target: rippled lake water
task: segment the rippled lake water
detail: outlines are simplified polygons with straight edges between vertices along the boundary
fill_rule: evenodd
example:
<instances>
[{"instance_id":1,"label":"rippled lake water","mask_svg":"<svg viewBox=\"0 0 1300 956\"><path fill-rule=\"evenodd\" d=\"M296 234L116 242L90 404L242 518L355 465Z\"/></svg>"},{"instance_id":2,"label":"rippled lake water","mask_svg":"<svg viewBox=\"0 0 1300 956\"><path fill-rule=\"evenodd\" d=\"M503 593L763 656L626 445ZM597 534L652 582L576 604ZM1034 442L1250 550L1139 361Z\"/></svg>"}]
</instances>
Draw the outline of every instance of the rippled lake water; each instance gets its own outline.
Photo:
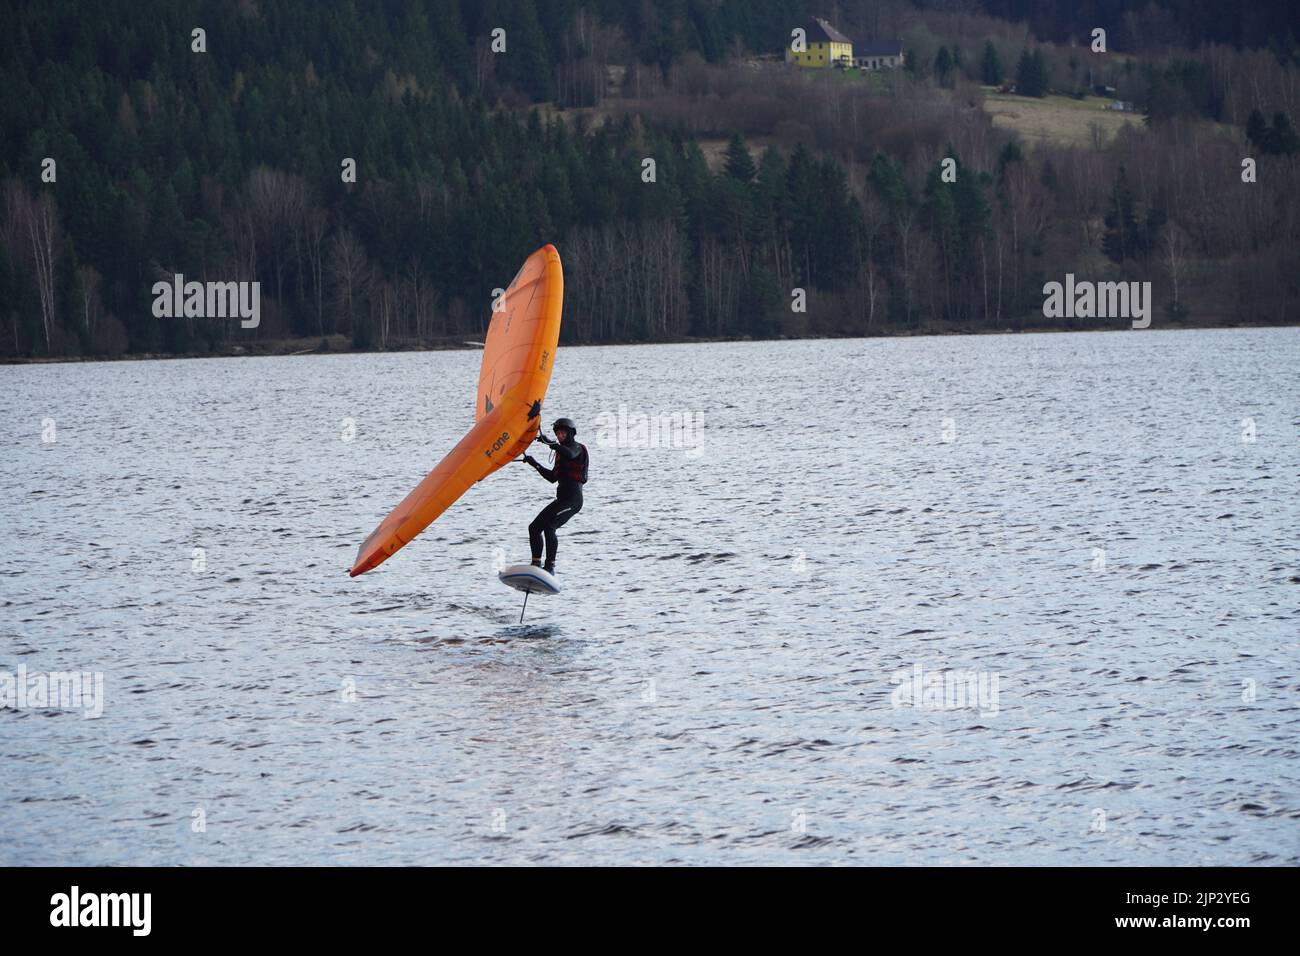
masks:
<instances>
[{"instance_id":1,"label":"rippled lake water","mask_svg":"<svg viewBox=\"0 0 1300 956\"><path fill-rule=\"evenodd\" d=\"M561 596L532 598L521 626L519 595L495 580L497 564L527 558L526 526L553 490L522 464L497 472L380 569L355 580L346 575L360 541L468 428L479 352L1 366L0 670L13 694L0 715L0 864L413 864L428 863L1295 864L1300 861L1300 610L1300 329L1060 334L560 349L546 417L574 416L593 455L585 509L561 531ZM17 679L70 671L103 675L102 716L17 699Z\"/></svg>"}]
</instances>

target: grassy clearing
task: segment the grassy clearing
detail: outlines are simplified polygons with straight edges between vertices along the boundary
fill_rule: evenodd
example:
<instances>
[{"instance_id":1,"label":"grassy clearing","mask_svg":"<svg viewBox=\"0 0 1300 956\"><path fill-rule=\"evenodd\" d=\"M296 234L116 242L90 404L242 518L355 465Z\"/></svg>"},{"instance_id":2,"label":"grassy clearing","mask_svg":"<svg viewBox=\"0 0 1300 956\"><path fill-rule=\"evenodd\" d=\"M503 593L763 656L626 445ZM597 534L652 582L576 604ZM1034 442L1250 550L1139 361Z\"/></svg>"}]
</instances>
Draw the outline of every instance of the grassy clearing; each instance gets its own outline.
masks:
<instances>
[{"instance_id":1,"label":"grassy clearing","mask_svg":"<svg viewBox=\"0 0 1300 956\"><path fill-rule=\"evenodd\" d=\"M1110 141L1119 129L1126 124L1142 127L1142 114L1119 112L1102 108L1112 100L1103 97L1089 96L1082 100L1056 95L1038 98L998 93L995 88L985 87L985 108L996 126L1016 131L1026 143L1070 147L1100 146Z\"/></svg>"}]
</instances>

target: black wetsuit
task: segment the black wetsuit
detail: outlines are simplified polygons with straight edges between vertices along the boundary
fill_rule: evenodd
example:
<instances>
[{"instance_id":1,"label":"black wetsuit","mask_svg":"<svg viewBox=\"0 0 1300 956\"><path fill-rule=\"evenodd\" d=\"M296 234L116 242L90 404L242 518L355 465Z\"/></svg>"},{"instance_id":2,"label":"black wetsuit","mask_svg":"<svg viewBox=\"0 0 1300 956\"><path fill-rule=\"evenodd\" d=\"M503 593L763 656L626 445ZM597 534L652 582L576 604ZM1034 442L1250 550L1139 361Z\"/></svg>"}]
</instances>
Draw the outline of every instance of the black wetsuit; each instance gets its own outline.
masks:
<instances>
[{"instance_id":1,"label":"black wetsuit","mask_svg":"<svg viewBox=\"0 0 1300 956\"><path fill-rule=\"evenodd\" d=\"M547 480L558 485L556 499L540 512L528 528L532 558L534 562L541 560L544 536L546 554L545 567L549 570L553 568L557 550L556 530L576 514L583 506L582 486L586 482L589 458L586 447L571 438L564 444L556 443L551 445L557 457L554 468L547 468L530 458L526 459Z\"/></svg>"}]
</instances>

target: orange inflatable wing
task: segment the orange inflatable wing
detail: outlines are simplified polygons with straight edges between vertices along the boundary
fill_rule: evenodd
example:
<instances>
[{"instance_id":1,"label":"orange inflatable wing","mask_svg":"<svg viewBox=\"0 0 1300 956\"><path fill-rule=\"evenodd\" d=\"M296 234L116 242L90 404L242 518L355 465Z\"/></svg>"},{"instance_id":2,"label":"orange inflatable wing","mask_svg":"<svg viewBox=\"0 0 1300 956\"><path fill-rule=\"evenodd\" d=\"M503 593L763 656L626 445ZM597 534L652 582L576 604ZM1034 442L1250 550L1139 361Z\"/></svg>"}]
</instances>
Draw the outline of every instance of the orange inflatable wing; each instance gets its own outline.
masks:
<instances>
[{"instance_id":1,"label":"orange inflatable wing","mask_svg":"<svg viewBox=\"0 0 1300 956\"><path fill-rule=\"evenodd\" d=\"M521 454L534 439L539 428L541 407L550 379L560 329L563 293L562 270L558 251L549 244L530 255L510 285L490 322L480 374L475 415L476 424L441 462L399 503L362 544L350 573L354 577L376 567L410 541L452 505L467 489Z\"/></svg>"}]
</instances>

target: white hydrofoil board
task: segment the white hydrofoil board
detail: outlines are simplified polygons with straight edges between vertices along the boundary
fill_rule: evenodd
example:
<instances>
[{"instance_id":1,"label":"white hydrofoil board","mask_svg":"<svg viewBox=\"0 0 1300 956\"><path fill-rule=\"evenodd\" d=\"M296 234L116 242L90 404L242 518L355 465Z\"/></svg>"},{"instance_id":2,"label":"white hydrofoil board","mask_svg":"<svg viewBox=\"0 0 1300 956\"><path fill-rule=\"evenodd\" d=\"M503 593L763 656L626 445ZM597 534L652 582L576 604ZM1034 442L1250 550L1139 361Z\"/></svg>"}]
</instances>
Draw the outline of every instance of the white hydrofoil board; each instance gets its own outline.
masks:
<instances>
[{"instance_id":1,"label":"white hydrofoil board","mask_svg":"<svg viewBox=\"0 0 1300 956\"><path fill-rule=\"evenodd\" d=\"M508 586L524 592L552 595L560 592L560 586L555 577L540 567L529 564L519 564L507 567L498 574L499 579Z\"/></svg>"}]
</instances>

